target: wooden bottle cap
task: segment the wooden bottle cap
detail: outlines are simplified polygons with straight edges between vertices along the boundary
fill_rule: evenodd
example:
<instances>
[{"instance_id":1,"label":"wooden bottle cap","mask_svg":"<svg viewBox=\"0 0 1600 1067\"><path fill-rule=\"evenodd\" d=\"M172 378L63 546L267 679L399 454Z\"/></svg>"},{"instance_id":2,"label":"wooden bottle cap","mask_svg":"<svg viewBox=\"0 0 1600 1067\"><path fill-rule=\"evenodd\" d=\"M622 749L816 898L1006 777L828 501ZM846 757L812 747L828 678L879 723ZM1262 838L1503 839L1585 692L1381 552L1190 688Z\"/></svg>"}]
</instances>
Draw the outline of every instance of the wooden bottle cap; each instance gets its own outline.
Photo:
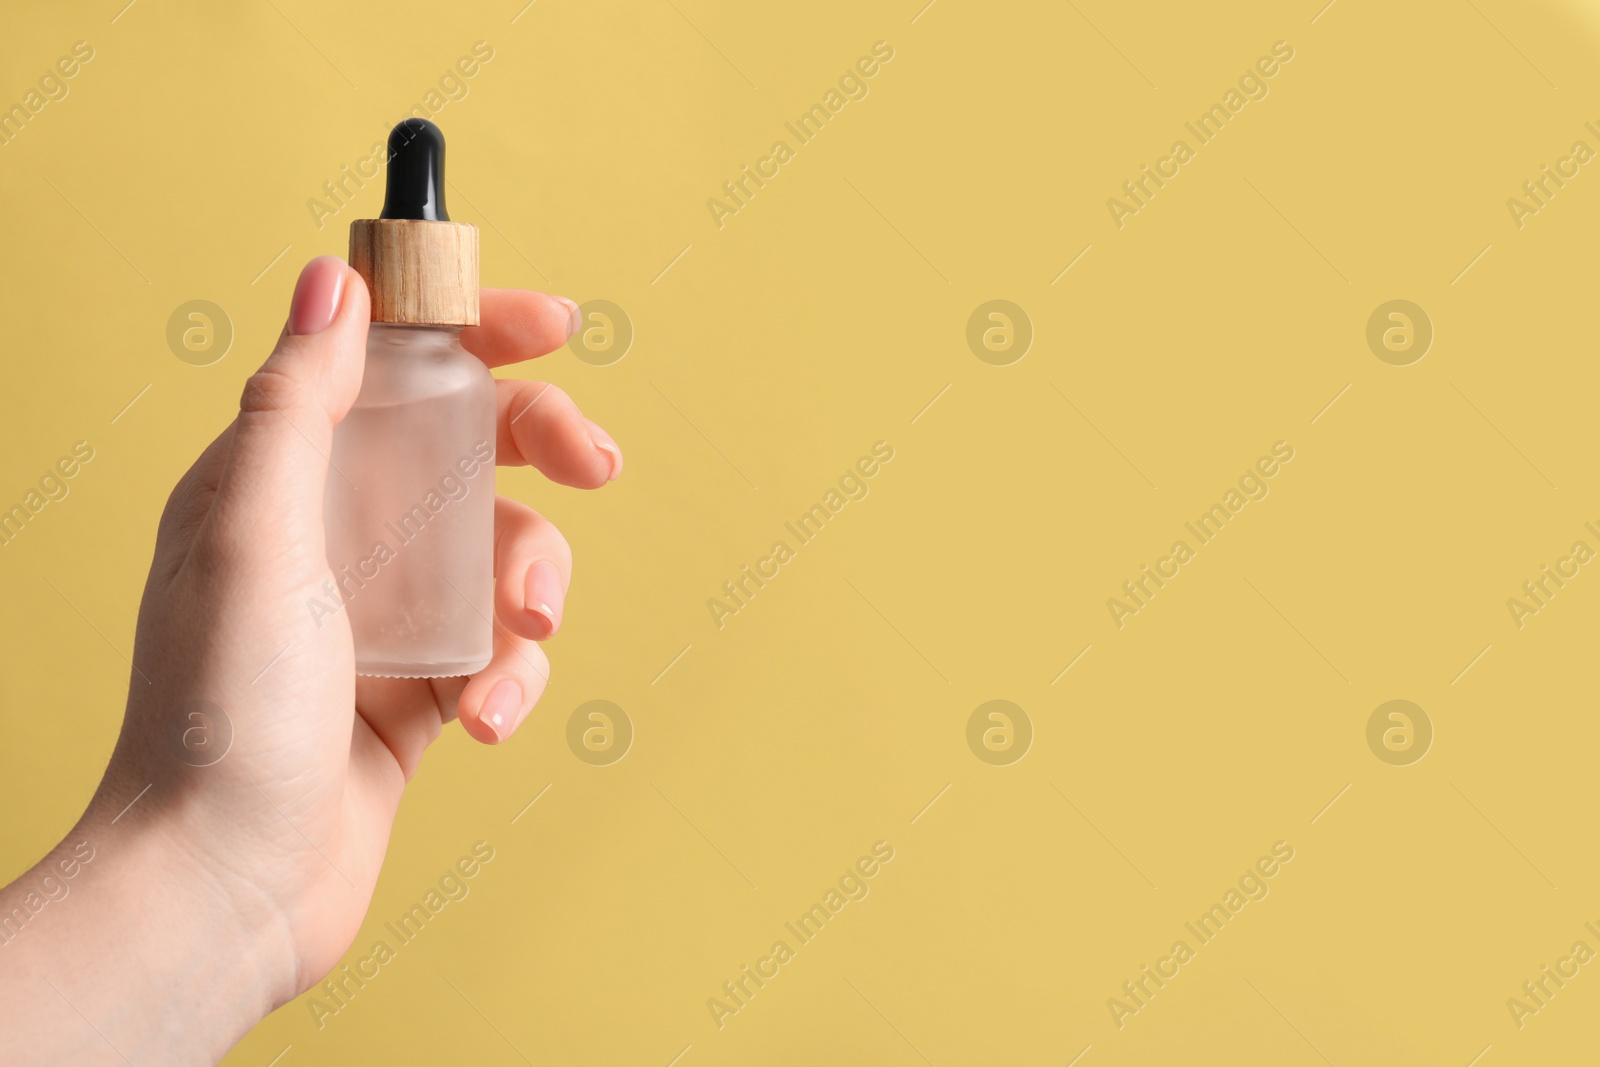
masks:
<instances>
[{"instance_id":1,"label":"wooden bottle cap","mask_svg":"<svg viewBox=\"0 0 1600 1067\"><path fill-rule=\"evenodd\" d=\"M471 326L479 324L479 233L477 227L468 223L412 219L368 219L351 223L349 264L366 280L370 295L371 321L385 323Z\"/></svg>"}]
</instances>

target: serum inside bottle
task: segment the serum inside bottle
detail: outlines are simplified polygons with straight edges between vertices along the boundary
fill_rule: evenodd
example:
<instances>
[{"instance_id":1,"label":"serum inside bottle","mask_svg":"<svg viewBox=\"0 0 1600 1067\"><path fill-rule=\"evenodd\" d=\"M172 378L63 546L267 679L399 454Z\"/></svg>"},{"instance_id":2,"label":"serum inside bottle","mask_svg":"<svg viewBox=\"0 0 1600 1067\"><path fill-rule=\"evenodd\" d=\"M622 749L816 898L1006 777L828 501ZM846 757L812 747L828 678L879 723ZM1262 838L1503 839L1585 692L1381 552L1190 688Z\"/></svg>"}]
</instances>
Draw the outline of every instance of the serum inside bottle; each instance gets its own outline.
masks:
<instances>
[{"instance_id":1,"label":"serum inside bottle","mask_svg":"<svg viewBox=\"0 0 1600 1067\"><path fill-rule=\"evenodd\" d=\"M474 673L488 664L492 652L494 468L496 401L494 380L483 363L460 346L460 331L478 322L478 235L475 226L449 221L444 202L444 140L438 128L425 120L408 119L390 133L386 204L380 219L352 223L350 263L367 282L373 310L362 385L356 403L335 431L325 505L328 557L354 639L357 673L391 677L447 677Z\"/></svg>"}]
</instances>

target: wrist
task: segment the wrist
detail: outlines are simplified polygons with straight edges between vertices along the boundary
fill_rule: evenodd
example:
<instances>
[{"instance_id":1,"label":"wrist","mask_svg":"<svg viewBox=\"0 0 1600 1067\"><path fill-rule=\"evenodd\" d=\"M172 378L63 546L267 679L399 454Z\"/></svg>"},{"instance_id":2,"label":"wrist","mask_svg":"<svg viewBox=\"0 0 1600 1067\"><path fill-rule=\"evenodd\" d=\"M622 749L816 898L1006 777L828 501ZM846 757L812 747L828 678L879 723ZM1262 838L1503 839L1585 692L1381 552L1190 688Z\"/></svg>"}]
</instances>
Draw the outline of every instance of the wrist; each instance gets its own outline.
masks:
<instances>
[{"instance_id":1,"label":"wrist","mask_svg":"<svg viewBox=\"0 0 1600 1067\"><path fill-rule=\"evenodd\" d=\"M139 790L114 798L105 787L69 836L23 876L0 891L0 958L7 973L7 1004L0 1008L0 1061L13 1062L4 1052L35 1058L60 1040L63 1061L78 1054L95 1063L96 1050L111 1062L216 1063L257 1021L294 994L294 962L284 917L226 871L208 866L187 840L174 811L180 802L155 795L171 781L157 784L128 806Z\"/></svg>"}]
</instances>

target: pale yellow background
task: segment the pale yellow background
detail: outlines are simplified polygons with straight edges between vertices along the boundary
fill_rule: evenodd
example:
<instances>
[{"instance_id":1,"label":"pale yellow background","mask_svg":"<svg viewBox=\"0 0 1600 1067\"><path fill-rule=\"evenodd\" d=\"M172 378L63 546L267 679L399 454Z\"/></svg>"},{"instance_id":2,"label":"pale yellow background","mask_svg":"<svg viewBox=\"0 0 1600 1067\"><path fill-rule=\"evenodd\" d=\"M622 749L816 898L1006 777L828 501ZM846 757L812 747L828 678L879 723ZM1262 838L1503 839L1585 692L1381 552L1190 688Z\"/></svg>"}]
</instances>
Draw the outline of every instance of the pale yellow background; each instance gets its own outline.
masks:
<instances>
[{"instance_id":1,"label":"pale yellow background","mask_svg":"<svg viewBox=\"0 0 1600 1067\"><path fill-rule=\"evenodd\" d=\"M359 952L479 839L497 851L470 889L320 1030L303 998L263 1022L227 1063L761 1064L1422 1064L1452 1067L1589 1062L1600 1012L1600 965L1591 964L1519 1031L1504 1003L1600 919L1593 564L1518 631L1505 601L1600 519L1594 412L1600 164L1591 164L1519 231L1505 202L1600 120L1600 21L1591 5L1486 0L999 4L955 0L778 5L666 0L350 4L105 1L8 10L0 46L0 103L14 100L79 39L96 58L1 152L0 501L9 507L79 438L97 458L0 556L3 864L10 878L61 838L92 791L119 726L136 606L166 491L222 425L281 324L299 265L345 248L347 220L378 213L376 184L319 231L305 205L481 39L495 56L436 117L450 139L453 215L482 226L484 279L622 305L638 335L623 361L595 368L564 350L516 373L560 383L623 444L626 473L597 495L550 486L528 470L501 472L499 486L559 522L578 558L549 692L514 742L494 751L450 729L408 791ZM1270 489L1120 632L1104 603L1280 438L1297 450ZM1280 39L1296 54L1228 129L1120 231L1104 202ZM720 1031L705 1004L878 839L897 855L831 926ZM879 439L896 450L871 487L719 632L705 604ZM896 51L869 88L720 231L705 204L880 39ZM1280 838L1296 859L1120 1031L1105 1004ZM1380 363L1363 338L1373 308L1400 297L1426 308L1437 334L1427 358L1407 368ZM191 298L221 304L237 331L227 358L205 368L179 362L163 338L168 314ZM1424 707L1437 735L1421 763L1385 766L1364 740L1372 709L1397 697ZM967 316L990 298L1023 306L1037 334L1020 363L990 367L966 347ZM1020 763L990 767L966 747L968 715L996 697L1024 707L1037 735ZM621 763L587 766L566 745L567 716L591 698L617 702L637 733Z\"/></svg>"}]
</instances>

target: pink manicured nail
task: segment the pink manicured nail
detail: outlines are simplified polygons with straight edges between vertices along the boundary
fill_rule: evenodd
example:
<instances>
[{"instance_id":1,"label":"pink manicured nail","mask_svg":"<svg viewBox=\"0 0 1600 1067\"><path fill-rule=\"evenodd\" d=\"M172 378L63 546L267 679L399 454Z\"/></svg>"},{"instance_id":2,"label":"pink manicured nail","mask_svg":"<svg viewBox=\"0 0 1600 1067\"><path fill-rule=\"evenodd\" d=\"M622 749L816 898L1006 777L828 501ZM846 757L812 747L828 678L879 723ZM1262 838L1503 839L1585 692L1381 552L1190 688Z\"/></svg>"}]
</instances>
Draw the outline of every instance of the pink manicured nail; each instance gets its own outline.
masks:
<instances>
[{"instance_id":1,"label":"pink manicured nail","mask_svg":"<svg viewBox=\"0 0 1600 1067\"><path fill-rule=\"evenodd\" d=\"M520 722L522 691L518 683L510 679L504 679L492 687L480 710L480 718L494 732L497 744L507 739Z\"/></svg>"},{"instance_id":2,"label":"pink manicured nail","mask_svg":"<svg viewBox=\"0 0 1600 1067\"><path fill-rule=\"evenodd\" d=\"M582 316L577 304L569 298L557 296L552 298L564 306L568 310L569 316L568 336L569 338L578 332L582 324Z\"/></svg>"},{"instance_id":3,"label":"pink manicured nail","mask_svg":"<svg viewBox=\"0 0 1600 1067\"><path fill-rule=\"evenodd\" d=\"M585 418L584 420L590 432L592 442L597 449L607 454L610 462L610 471L607 480L615 480L623 470L623 457L619 447L606 431L591 420Z\"/></svg>"},{"instance_id":4,"label":"pink manicured nail","mask_svg":"<svg viewBox=\"0 0 1600 1067\"><path fill-rule=\"evenodd\" d=\"M564 594L560 575L554 564L546 560L538 560L531 565L527 574L525 590L525 609L543 618L547 628L544 637L552 635L560 625Z\"/></svg>"},{"instance_id":5,"label":"pink manicured nail","mask_svg":"<svg viewBox=\"0 0 1600 1067\"><path fill-rule=\"evenodd\" d=\"M292 301L289 322L289 334L300 336L318 333L327 328L337 315L342 299L346 274L344 262L333 255L315 258L305 266L298 280Z\"/></svg>"}]
</instances>

